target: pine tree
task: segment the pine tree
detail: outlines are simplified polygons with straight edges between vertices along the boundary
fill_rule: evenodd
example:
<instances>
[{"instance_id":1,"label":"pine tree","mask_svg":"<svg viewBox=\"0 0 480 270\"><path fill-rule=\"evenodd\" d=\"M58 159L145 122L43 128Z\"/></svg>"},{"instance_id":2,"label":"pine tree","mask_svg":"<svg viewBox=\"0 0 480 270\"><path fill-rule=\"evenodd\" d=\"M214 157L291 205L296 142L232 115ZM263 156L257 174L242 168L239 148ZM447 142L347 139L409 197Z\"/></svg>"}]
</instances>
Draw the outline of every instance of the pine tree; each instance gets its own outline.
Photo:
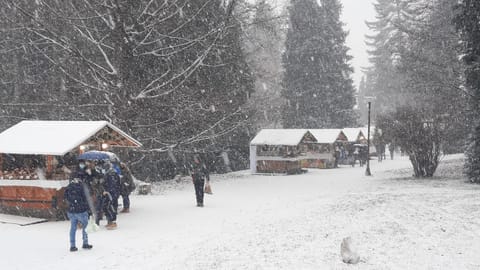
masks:
<instances>
[{"instance_id":1,"label":"pine tree","mask_svg":"<svg viewBox=\"0 0 480 270\"><path fill-rule=\"evenodd\" d=\"M351 77L353 70L349 63L352 58L348 53L349 48L346 45L346 40L347 34L343 29L343 24L340 19L342 6L338 0L320 0L322 10L325 18L323 26L325 35L323 39L327 41L327 45L329 49L328 54L329 58L325 58L328 64L328 74L325 82L328 86L324 88L331 90L333 102L330 100L330 126L325 125L325 127L332 127L341 128L355 125L358 119L358 115L353 110L355 103L355 91Z\"/></svg>"},{"instance_id":2,"label":"pine tree","mask_svg":"<svg viewBox=\"0 0 480 270\"><path fill-rule=\"evenodd\" d=\"M403 54L399 72L403 73L407 81L406 88L408 95L407 99L409 104L423 109L430 119L435 119L446 126L443 148L443 153L459 153L464 151L466 135L466 105L467 101L465 92L461 88L462 64L457 55L461 54L458 35L452 22L454 18L453 2L448 0L437 0L428 8L420 5L416 9L416 14L424 14L423 17L417 15L417 19L423 21L423 25L411 33L411 38L409 38L408 47Z\"/></svg>"},{"instance_id":3,"label":"pine tree","mask_svg":"<svg viewBox=\"0 0 480 270\"><path fill-rule=\"evenodd\" d=\"M376 13L376 21L372 22L367 22L367 26L376 34L367 37L367 44L371 47L370 58L373 68L368 72L367 83L370 86L369 93L376 98L374 105L375 109L373 114L392 111L397 106L408 103L404 99L404 84L405 80L401 73L398 72L398 65L407 42L407 37L403 30L408 29L409 15L406 0L398 0L394 1L388 0L378 0L374 5Z\"/></svg>"},{"instance_id":4,"label":"pine tree","mask_svg":"<svg viewBox=\"0 0 480 270\"><path fill-rule=\"evenodd\" d=\"M327 0L321 1L321 6L315 0L293 0L289 9L290 25L287 33L286 48L283 58L283 63L285 68L284 87L283 95L288 102L282 111L284 128L339 128L351 125L356 121L353 112L354 98L354 91L352 81L350 77L352 70L348 63L349 58L345 44L346 35L339 20L341 5L335 0Z\"/></svg>"},{"instance_id":5,"label":"pine tree","mask_svg":"<svg viewBox=\"0 0 480 270\"><path fill-rule=\"evenodd\" d=\"M281 61L281 56L284 45L284 34L281 28L285 20L280 16L276 15L271 5L265 0L259 0L254 7L255 12L251 21L246 29L245 44L247 56L247 60L255 76L255 93L251 96L250 101L251 105L255 111L254 117L252 120L257 128L275 128L281 126L281 106L285 102L281 95L281 83L284 72Z\"/></svg>"},{"instance_id":6,"label":"pine tree","mask_svg":"<svg viewBox=\"0 0 480 270\"><path fill-rule=\"evenodd\" d=\"M451 22L453 18L452 1L446 0L435 0L426 5L424 0L399 0L393 1L379 0L375 7L377 14L377 21L368 23L369 27L375 31L375 35L369 37L370 45L374 48L371 52L371 60L374 66L368 73L368 82L369 90L376 98L374 103L375 113L385 114L394 111L396 107L408 105L417 109L423 113L423 118L442 122L442 125L449 127L442 140L444 153L462 152L465 138L465 109L466 96L461 87L460 75L461 65L457 57L459 53L458 37Z\"/></svg>"},{"instance_id":7,"label":"pine tree","mask_svg":"<svg viewBox=\"0 0 480 270\"><path fill-rule=\"evenodd\" d=\"M463 59L465 66L465 81L468 93L469 101L469 107L471 127L469 142L466 153L465 172L470 181L480 184L480 72L479 68L480 64L480 2L473 0L460 0L457 6L457 16L455 20L457 28L461 36L464 52Z\"/></svg>"}]
</instances>

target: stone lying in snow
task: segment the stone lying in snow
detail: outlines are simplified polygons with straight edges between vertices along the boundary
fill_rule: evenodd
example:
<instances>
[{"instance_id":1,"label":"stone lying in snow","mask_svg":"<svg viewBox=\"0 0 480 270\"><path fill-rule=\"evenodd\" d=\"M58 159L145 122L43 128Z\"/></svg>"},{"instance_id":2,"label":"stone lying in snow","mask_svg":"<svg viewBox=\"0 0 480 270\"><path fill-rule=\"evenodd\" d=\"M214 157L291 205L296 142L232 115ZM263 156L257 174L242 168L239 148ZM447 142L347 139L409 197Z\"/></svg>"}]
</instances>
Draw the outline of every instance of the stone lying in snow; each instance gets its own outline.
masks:
<instances>
[{"instance_id":1,"label":"stone lying in snow","mask_svg":"<svg viewBox=\"0 0 480 270\"><path fill-rule=\"evenodd\" d=\"M354 248L351 237L347 237L342 240L341 247L341 253L342 261L345 263L352 264L356 264L359 262L360 258Z\"/></svg>"}]
</instances>

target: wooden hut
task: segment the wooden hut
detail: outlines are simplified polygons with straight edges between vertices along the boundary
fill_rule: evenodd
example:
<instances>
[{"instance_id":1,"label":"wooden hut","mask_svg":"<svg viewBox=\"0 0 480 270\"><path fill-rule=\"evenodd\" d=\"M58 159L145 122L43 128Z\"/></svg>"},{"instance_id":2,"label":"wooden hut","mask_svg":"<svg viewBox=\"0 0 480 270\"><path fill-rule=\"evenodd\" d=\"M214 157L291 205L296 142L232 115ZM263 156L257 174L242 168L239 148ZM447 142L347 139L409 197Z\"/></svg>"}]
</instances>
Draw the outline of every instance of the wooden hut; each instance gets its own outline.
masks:
<instances>
[{"instance_id":1,"label":"wooden hut","mask_svg":"<svg viewBox=\"0 0 480 270\"><path fill-rule=\"evenodd\" d=\"M364 134L361 127L357 127L359 128L343 128L342 131L345 135L347 138L349 143L354 144L366 144L367 142L366 134Z\"/></svg>"},{"instance_id":2,"label":"wooden hut","mask_svg":"<svg viewBox=\"0 0 480 270\"><path fill-rule=\"evenodd\" d=\"M91 150L104 150L111 147L141 147L140 143L113 125L105 121L23 121L0 133L0 212L28 216L46 218L62 218L64 214L63 193L69 179L71 171L76 167L76 156L84 151Z\"/></svg>"},{"instance_id":3,"label":"wooden hut","mask_svg":"<svg viewBox=\"0 0 480 270\"><path fill-rule=\"evenodd\" d=\"M300 173L302 170L301 164L302 152L306 145L317 142L308 130L304 129L262 129L250 143L250 166L252 173L278 173L287 174Z\"/></svg>"},{"instance_id":4,"label":"wooden hut","mask_svg":"<svg viewBox=\"0 0 480 270\"><path fill-rule=\"evenodd\" d=\"M370 128L370 147L369 152L372 156L372 152L375 156L376 154L376 149L373 143L373 136L375 128L375 126L371 125ZM365 141L364 144L368 144L367 143L368 126L365 126L361 128L362 132L363 133L365 137Z\"/></svg>"},{"instance_id":5,"label":"wooden hut","mask_svg":"<svg viewBox=\"0 0 480 270\"><path fill-rule=\"evenodd\" d=\"M302 168L331 168L335 167L342 149L348 141L347 137L344 134L341 129L309 129L310 133L314 136L316 143L310 144L305 148L304 152L305 152L301 163Z\"/></svg>"}]
</instances>

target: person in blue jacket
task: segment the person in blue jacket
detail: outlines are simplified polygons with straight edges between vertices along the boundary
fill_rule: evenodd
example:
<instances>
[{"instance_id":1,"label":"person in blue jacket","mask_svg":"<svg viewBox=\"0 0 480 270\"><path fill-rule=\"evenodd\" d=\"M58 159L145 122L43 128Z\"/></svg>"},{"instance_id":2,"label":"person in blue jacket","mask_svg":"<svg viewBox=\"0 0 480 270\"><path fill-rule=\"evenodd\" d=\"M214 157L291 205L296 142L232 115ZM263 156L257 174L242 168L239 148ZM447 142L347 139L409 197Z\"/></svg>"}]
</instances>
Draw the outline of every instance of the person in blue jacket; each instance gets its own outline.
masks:
<instances>
[{"instance_id":1,"label":"person in blue jacket","mask_svg":"<svg viewBox=\"0 0 480 270\"><path fill-rule=\"evenodd\" d=\"M88 224L88 213L89 207L87 199L87 195L89 191L85 183L78 178L74 178L65 189L64 197L67 202L68 206L67 215L70 221L70 251L73 252L78 250L76 246L76 236L77 224L80 223L82 227L82 238L83 242L82 249L91 249L92 245L89 244L88 239L88 235L86 231L86 228Z\"/></svg>"}]
</instances>

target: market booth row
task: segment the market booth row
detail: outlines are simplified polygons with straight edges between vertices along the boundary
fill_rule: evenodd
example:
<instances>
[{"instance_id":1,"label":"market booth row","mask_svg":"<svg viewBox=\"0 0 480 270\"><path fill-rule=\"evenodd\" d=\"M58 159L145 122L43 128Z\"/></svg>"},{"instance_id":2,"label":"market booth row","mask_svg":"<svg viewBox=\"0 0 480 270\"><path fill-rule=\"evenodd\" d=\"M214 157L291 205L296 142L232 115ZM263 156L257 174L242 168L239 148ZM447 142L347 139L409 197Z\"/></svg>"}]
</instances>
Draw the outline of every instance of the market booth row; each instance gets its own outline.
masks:
<instances>
[{"instance_id":1,"label":"market booth row","mask_svg":"<svg viewBox=\"0 0 480 270\"><path fill-rule=\"evenodd\" d=\"M63 202L63 192L69 181L70 174L77 164L76 157L85 151L92 150L104 150L111 147L141 147L140 143L113 125L105 121L23 121L0 133L0 212L19 215L52 219L60 219L64 217L65 206Z\"/></svg>"},{"instance_id":2,"label":"market booth row","mask_svg":"<svg viewBox=\"0 0 480 270\"><path fill-rule=\"evenodd\" d=\"M302 151L311 144L316 142L316 140L308 130L302 129L262 129L250 143L250 166L252 173L279 173L290 174L302 172L302 167L301 163L302 157Z\"/></svg>"},{"instance_id":3,"label":"market booth row","mask_svg":"<svg viewBox=\"0 0 480 270\"><path fill-rule=\"evenodd\" d=\"M333 168L344 160L353 153L351 146L357 143L364 143L366 140L361 128L349 128L347 129L264 129L260 131L250 143L250 166L252 173L290 173L301 172L303 168ZM345 135L346 131L350 136Z\"/></svg>"}]
</instances>

